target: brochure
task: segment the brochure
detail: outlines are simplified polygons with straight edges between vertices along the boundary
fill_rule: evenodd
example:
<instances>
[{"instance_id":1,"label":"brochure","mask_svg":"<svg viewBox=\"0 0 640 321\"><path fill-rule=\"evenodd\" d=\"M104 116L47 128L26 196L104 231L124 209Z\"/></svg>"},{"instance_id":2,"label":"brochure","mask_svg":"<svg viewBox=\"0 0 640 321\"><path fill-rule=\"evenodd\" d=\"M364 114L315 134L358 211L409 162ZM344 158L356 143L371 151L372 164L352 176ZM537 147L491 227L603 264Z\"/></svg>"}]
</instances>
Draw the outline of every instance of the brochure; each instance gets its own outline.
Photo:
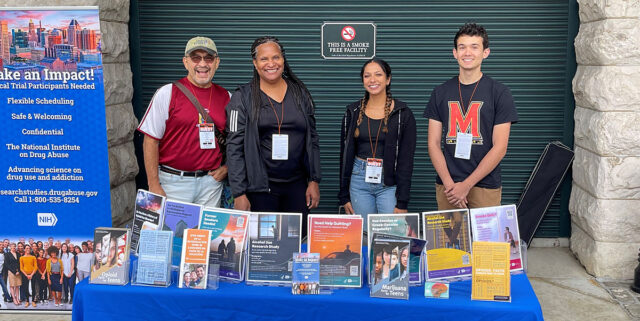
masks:
<instances>
[{"instance_id":1,"label":"brochure","mask_svg":"<svg viewBox=\"0 0 640 321\"><path fill-rule=\"evenodd\" d=\"M375 233L372 238L372 243L374 263L370 265L371 267L372 282L370 290L370 296L374 297L400 299L408 299L408 294L409 280L407 264L400 262L405 259L400 259L401 256L408 259L408 253L410 245L410 240L403 238L390 238L390 236L382 235Z\"/></svg>"},{"instance_id":2,"label":"brochure","mask_svg":"<svg viewBox=\"0 0 640 321\"><path fill-rule=\"evenodd\" d=\"M136 255L138 248L138 241L140 237L141 230L145 229L152 230L158 230L162 221L162 217L164 208L165 197L145 190L139 189L137 192L132 228L131 245L131 251Z\"/></svg>"},{"instance_id":3,"label":"brochure","mask_svg":"<svg viewBox=\"0 0 640 321\"><path fill-rule=\"evenodd\" d=\"M128 229L124 228L96 228L94 232L94 262L90 276L90 283L121 285L127 284L129 279L130 234Z\"/></svg>"},{"instance_id":4,"label":"brochure","mask_svg":"<svg viewBox=\"0 0 640 321\"><path fill-rule=\"evenodd\" d=\"M473 246L472 291L471 300L483 300L509 302L511 301L510 290L510 280L511 276L509 267L510 263L510 247L509 243L501 242L490 242L474 241Z\"/></svg>"},{"instance_id":5,"label":"brochure","mask_svg":"<svg viewBox=\"0 0 640 321\"><path fill-rule=\"evenodd\" d=\"M426 212L423 213L423 221L425 240L427 241L426 250L426 279L430 280L437 279L444 279L471 275L471 264L470 260L471 250L471 239L468 208L467 209L453 210Z\"/></svg>"},{"instance_id":6,"label":"brochure","mask_svg":"<svg viewBox=\"0 0 640 321\"><path fill-rule=\"evenodd\" d=\"M207 289L207 284L208 268L210 244L211 230L187 229L184 232L184 240L182 250L180 264L179 281L178 288L184 288Z\"/></svg>"},{"instance_id":7,"label":"brochure","mask_svg":"<svg viewBox=\"0 0 640 321\"><path fill-rule=\"evenodd\" d=\"M368 229L368 244L371 244L371 238L374 233L381 233L398 236L409 237L419 239L420 234L419 213L409 213L407 214L369 214L367 223ZM422 282L421 275L421 249L419 252L411 251L410 270L410 278L409 280L411 284L419 284ZM371 247L369 247L368 256L368 262L372 262L371 257Z\"/></svg>"},{"instance_id":8,"label":"brochure","mask_svg":"<svg viewBox=\"0 0 640 321\"><path fill-rule=\"evenodd\" d=\"M308 215L308 222L309 231L308 244L308 253L320 253L320 285L324 286L341 287L361 287L362 271L361 272L362 256L362 242L363 220L361 216L357 215Z\"/></svg>"},{"instance_id":9,"label":"brochure","mask_svg":"<svg viewBox=\"0 0 640 321\"><path fill-rule=\"evenodd\" d=\"M169 231L173 231L174 234L172 250L172 265L177 266L180 264L180 259L182 250L183 238L183 234L186 229L198 229L202 208L200 205L167 199L165 203L163 228L161 230Z\"/></svg>"},{"instance_id":10,"label":"brochure","mask_svg":"<svg viewBox=\"0 0 640 321\"><path fill-rule=\"evenodd\" d=\"M510 268L512 271L517 270L523 270L522 260L520 248L520 239L517 218L516 205L507 205L494 207L476 208L470 210L473 241L507 242L510 246Z\"/></svg>"},{"instance_id":11,"label":"brochure","mask_svg":"<svg viewBox=\"0 0 640 321\"><path fill-rule=\"evenodd\" d=\"M319 294L320 288L320 253L294 253L293 256L292 281L292 292L294 295L303 294Z\"/></svg>"},{"instance_id":12,"label":"brochure","mask_svg":"<svg viewBox=\"0 0 640 321\"><path fill-rule=\"evenodd\" d=\"M425 297L430 298L445 299L449 299L449 283L445 282L435 282L425 281Z\"/></svg>"},{"instance_id":13,"label":"brochure","mask_svg":"<svg viewBox=\"0 0 640 321\"><path fill-rule=\"evenodd\" d=\"M209 264L219 264L219 276L226 279L242 281L244 274L244 257L243 252L245 249L246 239L249 223L249 212L238 211L219 208L204 208L202 214L200 225L200 229L212 230L210 248Z\"/></svg>"},{"instance_id":14,"label":"brochure","mask_svg":"<svg viewBox=\"0 0 640 321\"><path fill-rule=\"evenodd\" d=\"M247 282L274 283L291 283L292 261L293 253L300 252L302 213L250 213L247 271Z\"/></svg>"},{"instance_id":15,"label":"brochure","mask_svg":"<svg viewBox=\"0 0 640 321\"><path fill-rule=\"evenodd\" d=\"M173 232L169 231L142 230L140 236L135 284L141 284L163 286L168 286L170 283L170 272L172 241L172 236Z\"/></svg>"}]
</instances>

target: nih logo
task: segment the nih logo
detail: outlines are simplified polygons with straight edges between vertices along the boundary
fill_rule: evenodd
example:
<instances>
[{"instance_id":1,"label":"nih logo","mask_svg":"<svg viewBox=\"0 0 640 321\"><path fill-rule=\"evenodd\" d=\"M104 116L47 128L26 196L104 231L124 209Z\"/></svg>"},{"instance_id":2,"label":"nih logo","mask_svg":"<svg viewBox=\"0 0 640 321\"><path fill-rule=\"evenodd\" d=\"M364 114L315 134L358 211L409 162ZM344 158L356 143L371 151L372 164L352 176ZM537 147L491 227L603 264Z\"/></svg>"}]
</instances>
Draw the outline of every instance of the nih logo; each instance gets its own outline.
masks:
<instances>
[{"instance_id":1,"label":"nih logo","mask_svg":"<svg viewBox=\"0 0 640 321\"><path fill-rule=\"evenodd\" d=\"M55 226L57 222L57 218L54 213L37 213L37 220L38 226L46 226L51 227Z\"/></svg>"}]
</instances>

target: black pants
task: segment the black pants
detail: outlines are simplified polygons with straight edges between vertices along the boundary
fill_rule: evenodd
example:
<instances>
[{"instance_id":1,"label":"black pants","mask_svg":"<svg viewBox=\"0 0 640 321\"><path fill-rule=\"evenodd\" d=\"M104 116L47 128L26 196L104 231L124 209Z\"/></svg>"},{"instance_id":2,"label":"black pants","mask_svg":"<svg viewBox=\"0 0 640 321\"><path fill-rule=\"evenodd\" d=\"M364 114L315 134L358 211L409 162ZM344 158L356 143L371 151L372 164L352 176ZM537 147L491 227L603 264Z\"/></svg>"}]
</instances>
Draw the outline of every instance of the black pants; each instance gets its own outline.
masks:
<instances>
[{"instance_id":1,"label":"black pants","mask_svg":"<svg viewBox=\"0 0 640 321\"><path fill-rule=\"evenodd\" d=\"M257 193L247 193L247 197L251 204L251 211L256 212L282 212L303 213L302 230L302 238L306 237L306 224L309 211L306 202L306 197L307 181L305 177L291 182L282 183L269 181L270 192Z\"/></svg>"},{"instance_id":2,"label":"black pants","mask_svg":"<svg viewBox=\"0 0 640 321\"><path fill-rule=\"evenodd\" d=\"M43 275L38 272L35 274L39 276L37 280L39 283L38 299L41 300L47 300L48 298L47 291L48 293L48 282L45 274L45 279L40 278Z\"/></svg>"},{"instance_id":3,"label":"black pants","mask_svg":"<svg viewBox=\"0 0 640 321\"><path fill-rule=\"evenodd\" d=\"M29 300L30 295L29 291L30 283L31 282L31 287L33 288L34 286L33 281L31 281L23 274L21 273L22 280L22 284L20 287L21 301L25 301L28 302Z\"/></svg>"}]
</instances>

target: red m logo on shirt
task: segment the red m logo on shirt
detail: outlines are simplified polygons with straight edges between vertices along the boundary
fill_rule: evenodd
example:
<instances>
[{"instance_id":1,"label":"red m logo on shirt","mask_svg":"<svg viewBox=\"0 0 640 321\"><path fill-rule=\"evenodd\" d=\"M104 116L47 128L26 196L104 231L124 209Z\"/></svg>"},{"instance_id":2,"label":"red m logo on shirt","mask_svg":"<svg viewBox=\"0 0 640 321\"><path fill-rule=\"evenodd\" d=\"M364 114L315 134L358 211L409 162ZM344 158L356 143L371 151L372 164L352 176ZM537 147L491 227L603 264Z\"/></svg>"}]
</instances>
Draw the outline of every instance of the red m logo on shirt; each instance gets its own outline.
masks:
<instances>
[{"instance_id":1,"label":"red m logo on shirt","mask_svg":"<svg viewBox=\"0 0 640 321\"><path fill-rule=\"evenodd\" d=\"M457 132L469 133L473 135L474 141L479 138L481 140L480 129L480 110L484 102L472 102L465 115L463 112L460 103L457 101L448 101L449 111L449 122L447 138L454 138L457 136Z\"/></svg>"}]
</instances>

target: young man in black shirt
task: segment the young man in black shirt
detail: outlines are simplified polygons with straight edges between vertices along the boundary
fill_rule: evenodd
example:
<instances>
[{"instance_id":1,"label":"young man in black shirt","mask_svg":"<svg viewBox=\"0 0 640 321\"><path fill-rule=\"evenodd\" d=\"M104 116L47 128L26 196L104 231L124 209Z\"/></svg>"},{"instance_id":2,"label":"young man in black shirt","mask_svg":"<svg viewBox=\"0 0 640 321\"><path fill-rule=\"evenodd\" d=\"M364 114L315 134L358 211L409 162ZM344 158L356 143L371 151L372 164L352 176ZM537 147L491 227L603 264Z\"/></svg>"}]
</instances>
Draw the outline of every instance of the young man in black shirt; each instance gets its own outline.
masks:
<instances>
[{"instance_id":1,"label":"young man in black shirt","mask_svg":"<svg viewBox=\"0 0 640 321\"><path fill-rule=\"evenodd\" d=\"M471 208L501 205L501 183L500 162L506 154L511 124L519 121L511 91L504 85L483 74L481 70L482 61L489 56L490 52L487 33L483 27L474 23L467 23L459 29L454 39L453 55L459 64L459 74L436 87L432 93L424 114L429 120L428 133L428 152L437 174L436 195L439 209Z\"/></svg>"}]
</instances>

